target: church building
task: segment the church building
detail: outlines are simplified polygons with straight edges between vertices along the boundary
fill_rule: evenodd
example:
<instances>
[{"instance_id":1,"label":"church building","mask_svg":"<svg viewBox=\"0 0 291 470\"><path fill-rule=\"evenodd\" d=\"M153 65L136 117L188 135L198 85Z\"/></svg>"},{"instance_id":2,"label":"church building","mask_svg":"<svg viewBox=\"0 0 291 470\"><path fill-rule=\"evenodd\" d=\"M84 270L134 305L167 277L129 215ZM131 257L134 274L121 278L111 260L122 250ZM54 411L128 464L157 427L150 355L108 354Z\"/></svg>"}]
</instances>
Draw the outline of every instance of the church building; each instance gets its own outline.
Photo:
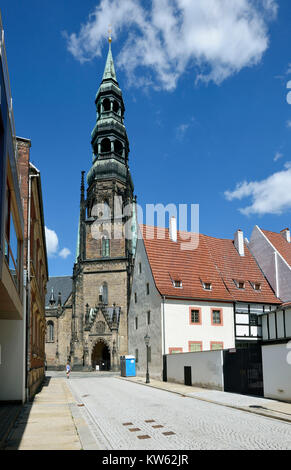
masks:
<instances>
[{"instance_id":1,"label":"church building","mask_svg":"<svg viewBox=\"0 0 291 470\"><path fill-rule=\"evenodd\" d=\"M47 368L63 368L68 360L71 364L74 370L117 370L119 366L119 357L127 353L128 344L127 329L127 320L136 236L135 198L133 185L128 164L129 146L124 120L125 109L121 90L117 81L111 49L111 38L109 38L109 49L102 81L96 96L97 121L92 133L93 158L91 167L87 175L87 191L85 196L85 180L83 171L81 178L80 211L76 261L74 265L72 279L72 291L64 296L52 278L48 284L48 292L46 309L47 323ZM64 300L64 305L60 300L56 306L55 296ZM55 284L52 292L50 284ZM59 352L52 355L52 351Z\"/></svg>"}]
</instances>

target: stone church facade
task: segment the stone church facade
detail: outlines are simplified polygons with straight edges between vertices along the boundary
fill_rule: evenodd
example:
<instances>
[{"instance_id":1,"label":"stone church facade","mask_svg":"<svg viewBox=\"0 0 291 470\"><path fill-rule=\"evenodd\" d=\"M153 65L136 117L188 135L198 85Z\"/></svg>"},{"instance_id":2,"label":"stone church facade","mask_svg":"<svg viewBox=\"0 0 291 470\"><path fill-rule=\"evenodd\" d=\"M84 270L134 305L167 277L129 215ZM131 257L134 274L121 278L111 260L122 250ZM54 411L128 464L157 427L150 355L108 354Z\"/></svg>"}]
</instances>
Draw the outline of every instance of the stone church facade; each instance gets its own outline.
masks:
<instances>
[{"instance_id":1,"label":"stone church facade","mask_svg":"<svg viewBox=\"0 0 291 470\"><path fill-rule=\"evenodd\" d=\"M134 189L128 165L129 145L124 120L125 109L121 92L117 80L111 50L111 40L109 40L109 50L102 81L96 96L97 121L92 133L91 141L93 152L92 166L87 175L87 193L85 197L85 177L82 171L81 182L80 209L77 254L73 270L71 293L64 299L57 284L51 292L49 283L46 309L47 329L47 341L46 356L48 368L63 368L68 360L71 364L74 370L118 370L120 356L127 353L128 343L127 322L136 236L136 226Z\"/></svg>"}]
</instances>

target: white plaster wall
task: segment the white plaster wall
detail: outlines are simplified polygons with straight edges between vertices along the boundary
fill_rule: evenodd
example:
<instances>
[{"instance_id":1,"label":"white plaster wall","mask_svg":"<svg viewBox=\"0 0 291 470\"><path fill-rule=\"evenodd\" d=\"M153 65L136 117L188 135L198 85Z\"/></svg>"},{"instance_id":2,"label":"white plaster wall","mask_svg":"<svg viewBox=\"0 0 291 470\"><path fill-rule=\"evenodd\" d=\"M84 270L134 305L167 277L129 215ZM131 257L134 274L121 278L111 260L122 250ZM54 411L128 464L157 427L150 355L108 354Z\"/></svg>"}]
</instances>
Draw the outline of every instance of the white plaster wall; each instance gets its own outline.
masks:
<instances>
[{"instance_id":1,"label":"white plaster wall","mask_svg":"<svg viewBox=\"0 0 291 470\"><path fill-rule=\"evenodd\" d=\"M263 340L269 339L268 338L268 330L267 319L267 315L263 315L262 318L262 332Z\"/></svg>"},{"instance_id":2,"label":"white plaster wall","mask_svg":"<svg viewBox=\"0 0 291 470\"><path fill-rule=\"evenodd\" d=\"M252 233L250 240L249 247L257 262L268 280L274 291L276 291L275 264L274 263L274 250L268 241L264 236L257 226L255 226Z\"/></svg>"},{"instance_id":3,"label":"white plaster wall","mask_svg":"<svg viewBox=\"0 0 291 470\"><path fill-rule=\"evenodd\" d=\"M0 401L24 401L25 397L24 383L25 371L25 349L24 338L25 334L24 329L24 322L21 320L0 320L0 338L1 352L0 375Z\"/></svg>"},{"instance_id":4,"label":"white plaster wall","mask_svg":"<svg viewBox=\"0 0 291 470\"><path fill-rule=\"evenodd\" d=\"M275 319L275 315L276 314L272 313L270 314L269 315L269 329L270 339L276 339L276 334Z\"/></svg>"},{"instance_id":5,"label":"white plaster wall","mask_svg":"<svg viewBox=\"0 0 291 470\"><path fill-rule=\"evenodd\" d=\"M192 386L197 386L207 388L222 390L224 389L223 370L223 351L207 351L201 352L184 353L167 355L167 378L168 382L184 383L184 366L191 366L192 378Z\"/></svg>"},{"instance_id":6,"label":"white plaster wall","mask_svg":"<svg viewBox=\"0 0 291 470\"><path fill-rule=\"evenodd\" d=\"M279 285L279 296L282 301L283 299L283 302L287 302L291 300L291 269L283 260L280 256L277 257L278 263Z\"/></svg>"},{"instance_id":7,"label":"white plaster wall","mask_svg":"<svg viewBox=\"0 0 291 470\"><path fill-rule=\"evenodd\" d=\"M278 338L283 338L284 336L284 322L283 311L279 311L278 313L277 311L277 330Z\"/></svg>"},{"instance_id":8,"label":"white plaster wall","mask_svg":"<svg viewBox=\"0 0 291 470\"><path fill-rule=\"evenodd\" d=\"M151 357L151 361L149 364L149 372L151 377L162 379L163 362L162 339L163 341L161 311L161 297L156 288L148 260L143 240L138 239L137 244L133 280L130 303L128 318L128 353L135 356L136 350L138 348L138 362L136 365L136 375L146 375L146 348L144 338L147 333L150 337ZM151 311L151 320L150 325L147 325L147 312ZM135 328L135 318L138 317L138 329ZM149 282L149 295L147 295L146 286ZM139 274L139 264L141 262L142 272ZM137 295L137 303L135 303L135 292Z\"/></svg>"},{"instance_id":9,"label":"white plaster wall","mask_svg":"<svg viewBox=\"0 0 291 470\"><path fill-rule=\"evenodd\" d=\"M182 348L183 352L189 352L188 341L202 341L203 351L210 350L210 342L224 342L224 349L235 348L234 325L234 313L233 304L202 301L170 300L167 299L165 305L165 350L168 355L170 348ZM211 308L223 308L223 326L211 326ZM201 308L202 318L202 325L191 325L189 319L189 308Z\"/></svg>"},{"instance_id":10,"label":"white plaster wall","mask_svg":"<svg viewBox=\"0 0 291 470\"><path fill-rule=\"evenodd\" d=\"M287 337L291 337L291 308L285 311L285 319L286 331L286 335Z\"/></svg>"},{"instance_id":11,"label":"white plaster wall","mask_svg":"<svg viewBox=\"0 0 291 470\"><path fill-rule=\"evenodd\" d=\"M264 396L267 398L272 398L287 401L291 401L291 346L287 349L287 343L282 343L284 344L266 345L262 346L263 373L264 389Z\"/></svg>"},{"instance_id":12,"label":"white plaster wall","mask_svg":"<svg viewBox=\"0 0 291 470\"><path fill-rule=\"evenodd\" d=\"M276 277L274 251L273 247L257 226L253 230L250 242L249 247L256 260L273 289L276 293ZM278 254L277 258L278 262L278 269L279 291L278 296L285 302L291 300L291 269L282 258Z\"/></svg>"}]
</instances>

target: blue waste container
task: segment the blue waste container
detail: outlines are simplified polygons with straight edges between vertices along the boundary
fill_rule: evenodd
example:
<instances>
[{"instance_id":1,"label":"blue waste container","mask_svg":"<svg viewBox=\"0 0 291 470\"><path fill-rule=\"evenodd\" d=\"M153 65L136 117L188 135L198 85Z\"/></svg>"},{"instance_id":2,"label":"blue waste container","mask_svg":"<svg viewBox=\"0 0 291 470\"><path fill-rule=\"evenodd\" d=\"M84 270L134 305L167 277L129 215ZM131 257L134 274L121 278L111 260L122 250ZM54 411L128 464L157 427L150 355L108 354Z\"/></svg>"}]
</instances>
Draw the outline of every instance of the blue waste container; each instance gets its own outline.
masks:
<instances>
[{"instance_id":1,"label":"blue waste container","mask_svg":"<svg viewBox=\"0 0 291 470\"><path fill-rule=\"evenodd\" d=\"M127 355L125 356L121 356L120 358L121 372L121 376L126 377L132 377L136 376L135 358L136 357L131 355Z\"/></svg>"}]
</instances>

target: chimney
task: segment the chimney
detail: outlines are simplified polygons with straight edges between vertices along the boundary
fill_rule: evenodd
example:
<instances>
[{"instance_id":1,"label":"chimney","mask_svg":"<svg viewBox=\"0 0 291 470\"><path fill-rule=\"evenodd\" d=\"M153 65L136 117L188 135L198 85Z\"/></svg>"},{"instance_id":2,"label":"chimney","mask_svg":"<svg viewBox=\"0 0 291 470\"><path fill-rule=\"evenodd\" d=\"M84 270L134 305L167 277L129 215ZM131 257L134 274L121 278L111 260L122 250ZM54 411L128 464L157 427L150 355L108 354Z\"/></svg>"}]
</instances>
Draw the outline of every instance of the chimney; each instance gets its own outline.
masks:
<instances>
[{"instance_id":1,"label":"chimney","mask_svg":"<svg viewBox=\"0 0 291 470\"><path fill-rule=\"evenodd\" d=\"M170 221L170 225L169 234L171 241L176 242L177 242L177 219L175 217L171 217Z\"/></svg>"},{"instance_id":2,"label":"chimney","mask_svg":"<svg viewBox=\"0 0 291 470\"><path fill-rule=\"evenodd\" d=\"M289 244L290 242L290 232L289 228L287 228L285 229L280 232L284 238Z\"/></svg>"},{"instance_id":3,"label":"chimney","mask_svg":"<svg viewBox=\"0 0 291 470\"><path fill-rule=\"evenodd\" d=\"M244 256L244 238L243 233L241 230L237 230L237 231L234 236L234 243L235 247L238 252L240 256Z\"/></svg>"}]
</instances>

